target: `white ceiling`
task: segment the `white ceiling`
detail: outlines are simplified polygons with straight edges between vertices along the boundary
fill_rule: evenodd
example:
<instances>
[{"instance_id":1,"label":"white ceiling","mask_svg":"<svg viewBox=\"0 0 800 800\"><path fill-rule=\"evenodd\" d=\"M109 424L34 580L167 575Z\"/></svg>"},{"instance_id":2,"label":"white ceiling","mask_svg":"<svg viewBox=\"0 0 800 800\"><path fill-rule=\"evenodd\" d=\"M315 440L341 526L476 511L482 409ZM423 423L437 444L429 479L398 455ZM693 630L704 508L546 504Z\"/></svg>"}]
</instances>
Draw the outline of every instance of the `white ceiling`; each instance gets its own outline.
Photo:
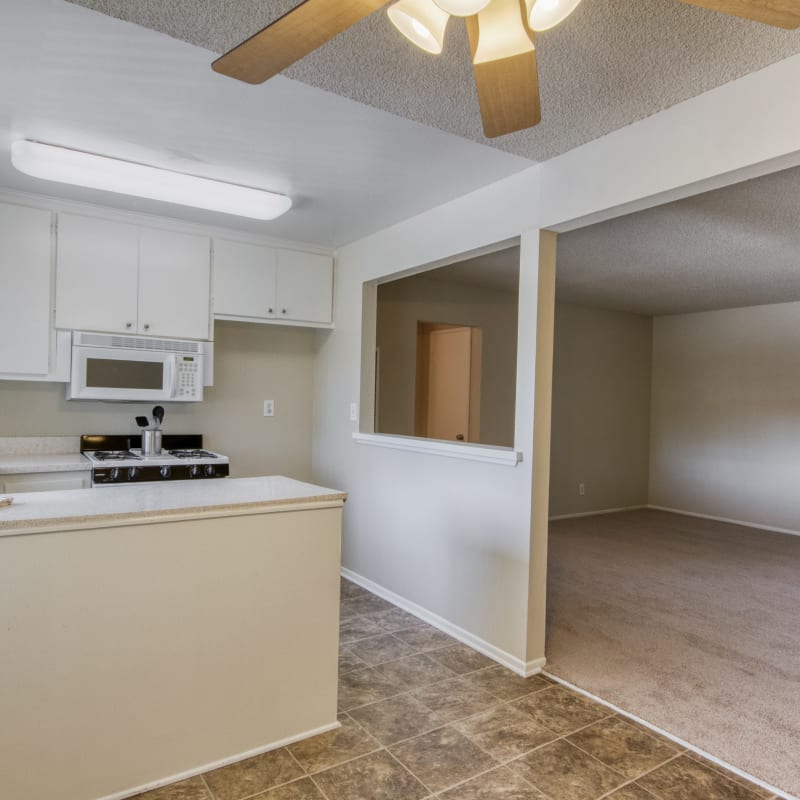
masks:
<instances>
[{"instance_id":1,"label":"white ceiling","mask_svg":"<svg viewBox=\"0 0 800 800\"><path fill-rule=\"evenodd\" d=\"M205 50L60 0L0 0L0 120L0 186L260 233L280 238L335 248L530 166L531 162L280 76L256 88L219 76L208 67L213 55ZM278 220L266 223L41 181L17 173L10 164L9 147L14 138L29 138L290 194L295 208Z\"/></svg>"},{"instance_id":2,"label":"white ceiling","mask_svg":"<svg viewBox=\"0 0 800 800\"><path fill-rule=\"evenodd\" d=\"M800 300L800 168L794 168L560 235L557 250L557 297L560 301L648 315L670 314L795 301Z\"/></svg>"},{"instance_id":3,"label":"white ceiling","mask_svg":"<svg viewBox=\"0 0 800 800\"><path fill-rule=\"evenodd\" d=\"M800 51L800 31L786 31L670 0L584 0L565 23L536 37L544 121L537 127L494 140L483 138L464 22L450 19L443 55L435 57L418 50L395 31L383 10L375 13L285 71L284 75L343 96L539 162ZM77 3L164 32L217 53L224 52L298 4L299 0L70 0Z\"/></svg>"}]
</instances>

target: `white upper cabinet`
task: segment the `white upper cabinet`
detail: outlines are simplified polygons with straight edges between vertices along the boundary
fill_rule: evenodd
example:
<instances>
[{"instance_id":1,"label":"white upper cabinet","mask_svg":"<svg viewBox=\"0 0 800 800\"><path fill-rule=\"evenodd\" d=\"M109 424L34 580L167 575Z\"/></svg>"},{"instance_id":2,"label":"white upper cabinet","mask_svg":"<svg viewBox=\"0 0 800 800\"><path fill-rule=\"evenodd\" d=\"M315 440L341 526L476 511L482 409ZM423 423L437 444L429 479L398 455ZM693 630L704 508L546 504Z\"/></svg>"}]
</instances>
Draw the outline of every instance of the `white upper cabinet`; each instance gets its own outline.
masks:
<instances>
[{"instance_id":1,"label":"white upper cabinet","mask_svg":"<svg viewBox=\"0 0 800 800\"><path fill-rule=\"evenodd\" d=\"M56 327L206 340L209 336L210 308L210 241L207 237L70 214L60 214L58 222L56 273Z\"/></svg>"},{"instance_id":2,"label":"white upper cabinet","mask_svg":"<svg viewBox=\"0 0 800 800\"><path fill-rule=\"evenodd\" d=\"M218 318L285 324L330 327L332 319L333 258L329 256L274 248L262 245L219 239L214 240L213 314Z\"/></svg>"},{"instance_id":3,"label":"white upper cabinet","mask_svg":"<svg viewBox=\"0 0 800 800\"><path fill-rule=\"evenodd\" d=\"M286 250L277 250L277 282L278 316L282 318L317 323L332 323L333 262L330 256Z\"/></svg>"},{"instance_id":4,"label":"white upper cabinet","mask_svg":"<svg viewBox=\"0 0 800 800\"><path fill-rule=\"evenodd\" d=\"M138 312L139 332L155 336L197 339L208 339L210 319L210 238L202 236L148 228L140 228L139 257Z\"/></svg>"},{"instance_id":5,"label":"white upper cabinet","mask_svg":"<svg viewBox=\"0 0 800 800\"><path fill-rule=\"evenodd\" d=\"M49 211L2 203L0 207L0 345L0 375L45 376L49 372L51 333L50 317L51 307L51 233L52 215Z\"/></svg>"}]
</instances>

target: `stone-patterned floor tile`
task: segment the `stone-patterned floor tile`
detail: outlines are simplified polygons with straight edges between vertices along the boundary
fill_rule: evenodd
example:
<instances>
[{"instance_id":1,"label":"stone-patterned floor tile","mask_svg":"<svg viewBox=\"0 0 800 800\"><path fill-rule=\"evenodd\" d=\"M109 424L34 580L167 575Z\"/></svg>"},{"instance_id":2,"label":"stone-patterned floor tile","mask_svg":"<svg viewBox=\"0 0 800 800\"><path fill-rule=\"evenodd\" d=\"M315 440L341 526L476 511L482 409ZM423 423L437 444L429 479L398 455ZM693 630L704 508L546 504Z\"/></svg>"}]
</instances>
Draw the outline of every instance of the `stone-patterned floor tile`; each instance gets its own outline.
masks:
<instances>
[{"instance_id":1,"label":"stone-patterned floor tile","mask_svg":"<svg viewBox=\"0 0 800 800\"><path fill-rule=\"evenodd\" d=\"M537 722L528 715L507 705L503 704L494 707L461 721L453 723L453 727L466 736L499 761L504 762L515 758L531 750L555 739L557 735Z\"/></svg>"},{"instance_id":2,"label":"stone-patterned floor tile","mask_svg":"<svg viewBox=\"0 0 800 800\"><path fill-rule=\"evenodd\" d=\"M365 668L369 665L361 659L348 647L340 647L339 656L339 674Z\"/></svg>"},{"instance_id":3,"label":"stone-patterned floor tile","mask_svg":"<svg viewBox=\"0 0 800 800\"><path fill-rule=\"evenodd\" d=\"M449 646L452 646L458 643L454 638L432 626L422 623L411 628L405 629L396 633L396 636L417 651L422 652L427 652Z\"/></svg>"},{"instance_id":4,"label":"stone-patterned floor tile","mask_svg":"<svg viewBox=\"0 0 800 800\"><path fill-rule=\"evenodd\" d=\"M743 785L760 798L767 800L773 797L773 793L768 790L763 789L718 765L698 754L691 751L685 751L685 755L696 761L734 781Z\"/></svg>"},{"instance_id":5,"label":"stone-patterned floor tile","mask_svg":"<svg viewBox=\"0 0 800 800\"><path fill-rule=\"evenodd\" d=\"M405 643L390 634L384 634L364 639L355 642L350 645L350 649L356 656L372 666L389 661L395 660L406 656L413 655L415 651Z\"/></svg>"},{"instance_id":6,"label":"stone-patterned floor tile","mask_svg":"<svg viewBox=\"0 0 800 800\"><path fill-rule=\"evenodd\" d=\"M409 628L421 624L421 620L417 617L402 609L394 607L389 610L371 615L371 618L387 632L392 632Z\"/></svg>"},{"instance_id":7,"label":"stone-patterned floor tile","mask_svg":"<svg viewBox=\"0 0 800 800\"><path fill-rule=\"evenodd\" d=\"M310 778L304 778L255 796L252 800L326 800Z\"/></svg>"},{"instance_id":8,"label":"stone-patterned floor tile","mask_svg":"<svg viewBox=\"0 0 800 800\"><path fill-rule=\"evenodd\" d=\"M339 676L338 701L340 711L346 711L360 706L379 701L400 693L405 688L379 674L373 667L368 669L352 671Z\"/></svg>"},{"instance_id":9,"label":"stone-patterned floor tile","mask_svg":"<svg viewBox=\"0 0 800 800\"><path fill-rule=\"evenodd\" d=\"M352 717L383 744L388 745L419 735L442 725L442 718L408 694L402 694L390 699L358 708L352 712Z\"/></svg>"},{"instance_id":10,"label":"stone-patterned floor tile","mask_svg":"<svg viewBox=\"0 0 800 800\"><path fill-rule=\"evenodd\" d=\"M494 666L471 673L464 677L472 685L476 686L505 701L517 699L527 694L547 688L551 685L539 676L524 678L514 673L510 670L500 665Z\"/></svg>"},{"instance_id":11,"label":"stone-patterned floor tile","mask_svg":"<svg viewBox=\"0 0 800 800\"><path fill-rule=\"evenodd\" d=\"M364 615L369 615L389 611L395 608L391 603L373 594L367 593L367 594L351 598L342 602L342 608L347 607L349 613Z\"/></svg>"},{"instance_id":12,"label":"stone-patterned floor tile","mask_svg":"<svg viewBox=\"0 0 800 800\"><path fill-rule=\"evenodd\" d=\"M496 698L484 691L471 686L459 678L430 685L415 691L411 694L430 709L440 715L445 722L451 722L471 716L492 706L497 704Z\"/></svg>"},{"instance_id":13,"label":"stone-patterned floor tile","mask_svg":"<svg viewBox=\"0 0 800 800\"><path fill-rule=\"evenodd\" d=\"M619 717L610 717L581 730L568 737L569 741L630 779L635 779L676 755L680 751L667 740L645 733L639 728L634 728Z\"/></svg>"},{"instance_id":14,"label":"stone-patterned floor tile","mask_svg":"<svg viewBox=\"0 0 800 800\"><path fill-rule=\"evenodd\" d=\"M542 724L560 734L568 734L612 714L610 710L590 700L559 686L554 686L545 690L527 695L511 704L529 714Z\"/></svg>"},{"instance_id":15,"label":"stone-patterned floor tile","mask_svg":"<svg viewBox=\"0 0 800 800\"><path fill-rule=\"evenodd\" d=\"M500 767L459 785L439 795L440 800L549 800L546 796L532 786L519 776L506 767Z\"/></svg>"},{"instance_id":16,"label":"stone-patterned floor tile","mask_svg":"<svg viewBox=\"0 0 800 800\"><path fill-rule=\"evenodd\" d=\"M496 662L464 644L456 644L456 645L431 652L431 657L449 669L458 674L470 673L494 665Z\"/></svg>"},{"instance_id":17,"label":"stone-patterned floor tile","mask_svg":"<svg viewBox=\"0 0 800 800\"><path fill-rule=\"evenodd\" d=\"M630 784L610 794L605 800L657 800L654 796L636 784Z\"/></svg>"},{"instance_id":18,"label":"stone-patterned floor tile","mask_svg":"<svg viewBox=\"0 0 800 800\"><path fill-rule=\"evenodd\" d=\"M383 634L385 631L376 623L368 617L358 617L342 621L340 628L340 645L349 645L356 641L366 638Z\"/></svg>"},{"instance_id":19,"label":"stone-patterned floor tile","mask_svg":"<svg viewBox=\"0 0 800 800\"><path fill-rule=\"evenodd\" d=\"M175 783L137 795L130 800L213 800L202 778L198 776Z\"/></svg>"},{"instance_id":20,"label":"stone-patterned floor tile","mask_svg":"<svg viewBox=\"0 0 800 800\"><path fill-rule=\"evenodd\" d=\"M453 728L445 727L403 742L391 748L390 752L397 758L418 778L434 792L439 792L489 769L497 763L494 759L472 742Z\"/></svg>"},{"instance_id":21,"label":"stone-patterned floor tile","mask_svg":"<svg viewBox=\"0 0 800 800\"><path fill-rule=\"evenodd\" d=\"M341 728L288 745L288 749L306 771L312 773L326 769L351 759L379 749L381 745L359 725L346 715L339 715Z\"/></svg>"},{"instance_id":22,"label":"stone-patterned floor tile","mask_svg":"<svg viewBox=\"0 0 800 800\"><path fill-rule=\"evenodd\" d=\"M204 774L204 779L216 800L239 800L289 782L304 775L302 769L285 748L281 748L225 766Z\"/></svg>"},{"instance_id":23,"label":"stone-patterned floor tile","mask_svg":"<svg viewBox=\"0 0 800 800\"><path fill-rule=\"evenodd\" d=\"M685 755L682 755L641 778L636 782L661 800L757 800L760 796L749 788L737 782Z\"/></svg>"},{"instance_id":24,"label":"stone-patterned floor tile","mask_svg":"<svg viewBox=\"0 0 800 800\"><path fill-rule=\"evenodd\" d=\"M428 790L395 759L387 751L383 750L346 763L315 775L313 779L329 800L421 800L429 795Z\"/></svg>"},{"instance_id":25,"label":"stone-patterned floor tile","mask_svg":"<svg viewBox=\"0 0 800 800\"><path fill-rule=\"evenodd\" d=\"M624 783L627 779L564 740L558 740L525 755L509 764L511 768L547 795L558 800L594 800Z\"/></svg>"},{"instance_id":26,"label":"stone-patterned floor tile","mask_svg":"<svg viewBox=\"0 0 800 800\"><path fill-rule=\"evenodd\" d=\"M370 594L367 590L344 578L340 578L340 597L342 601Z\"/></svg>"},{"instance_id":27,"label":"stone-patterned floor tile","mask_svg":"<svg viewBox=\"0 0 800 800\"><path fill-rule=\"evenodd\" d=\"M376 666L375 669L382 675L407 689L415 689L444 680L454 678L455 674L445 667L433 660L426 654L418 653L413 655Z\"/></svg>"}]
</instances>

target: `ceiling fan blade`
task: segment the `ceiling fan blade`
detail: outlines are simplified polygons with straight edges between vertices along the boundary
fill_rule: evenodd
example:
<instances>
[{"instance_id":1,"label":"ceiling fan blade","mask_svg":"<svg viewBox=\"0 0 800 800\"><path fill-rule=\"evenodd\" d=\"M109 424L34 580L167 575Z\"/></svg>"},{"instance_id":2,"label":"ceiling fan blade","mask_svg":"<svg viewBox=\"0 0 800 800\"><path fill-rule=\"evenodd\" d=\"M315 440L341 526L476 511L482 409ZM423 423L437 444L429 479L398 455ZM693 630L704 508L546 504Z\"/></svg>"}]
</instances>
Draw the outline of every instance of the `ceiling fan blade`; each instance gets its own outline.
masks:
<instances>
[{"instance_id":1,"label":"ceiling fan blade","mask_svg":"<svg viewBox=\"0 0 800 800\"><path fill-rule=\"evenodd\" d=\"M388 4L389 0L305 0L296 7L213 62L212 67L216 72L253 84L261 83L277 74L373 12Z\"/></svg>"},{"instance_id":2,"label":"ceiling fan blade","mask_svg":"<svg viewBox=\"0 0 800 800\"><path fill-rule=\"evenodd\" d=\"M484 132L489 139L535 126L541 121L540 97L534 35L527 26L525 0L493 0L486 10L467 18L467 27L473 59L473 66ZM499 52L491 53L495 46ZM487 45L482 36L492 44Z\"/></svg>"},{"instance_id":3,"label":"ceiling fan blade","mask_svg":"<svg viewBox=\"0 0 800 800\"><path fill-rule=\"evenodd\" d=\"M680 0L683 2L708 9L783 28L792 29L800 27L800 0Z\"/></svg>"}]
</instances>

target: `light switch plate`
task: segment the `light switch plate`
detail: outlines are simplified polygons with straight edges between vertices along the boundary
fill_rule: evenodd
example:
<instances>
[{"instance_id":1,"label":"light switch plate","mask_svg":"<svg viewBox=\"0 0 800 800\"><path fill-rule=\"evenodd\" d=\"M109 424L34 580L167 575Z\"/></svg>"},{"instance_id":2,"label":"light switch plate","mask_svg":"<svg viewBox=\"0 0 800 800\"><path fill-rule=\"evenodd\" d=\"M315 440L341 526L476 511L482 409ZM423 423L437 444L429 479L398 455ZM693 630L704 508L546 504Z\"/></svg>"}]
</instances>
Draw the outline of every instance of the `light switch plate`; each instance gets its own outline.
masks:
<instances>
[{"instance_id":1,"label":"light switch plate","mask_svg":"<svg viewBox=\"0 0 800 800\"><path fill-rule=\"evenodd\" d=\"M275 412L275 407L274 400L264 400L263 411L264 417L273 417Z\"/></svg>"},{"instance_id":2,"label":"light switch plate","mask_svg":"<svg viewBox=\"0 0 800 800\"><path fill-rule=\"evenodd\" d=\"M358 403L350 403L350 412L349 417L350 421L354 422L358 422Z\"/></svg>"}]
</instances>

